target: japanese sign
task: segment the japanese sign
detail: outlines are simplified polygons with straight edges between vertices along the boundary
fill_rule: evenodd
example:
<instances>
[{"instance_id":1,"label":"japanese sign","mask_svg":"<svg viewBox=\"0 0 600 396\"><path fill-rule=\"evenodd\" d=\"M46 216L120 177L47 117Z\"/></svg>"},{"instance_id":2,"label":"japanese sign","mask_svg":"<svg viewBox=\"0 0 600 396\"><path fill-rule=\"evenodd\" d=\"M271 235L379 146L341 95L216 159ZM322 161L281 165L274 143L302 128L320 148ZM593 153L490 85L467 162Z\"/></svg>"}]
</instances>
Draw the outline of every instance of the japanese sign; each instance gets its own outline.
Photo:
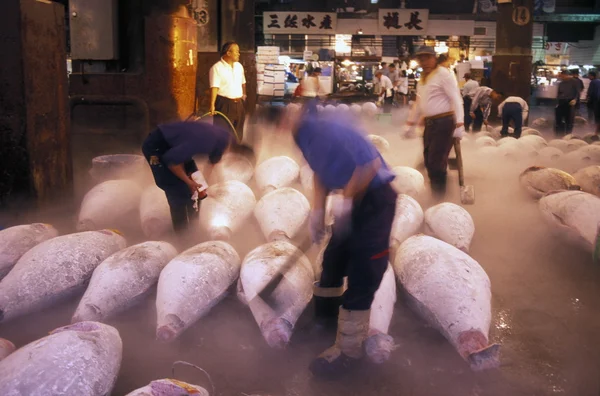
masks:
<instances>
[{"instance_id":1,"label":"japanese sign","mask_svg":"<svg viewBox=\"0 0 600 396\"><path fill-rule=\"evenodd\" d=\"M263 12L263 32L270 34L335 34L337 22L337 13L308 12Z\"/></svg>"},{"instance_id":2,"label":"japanese sign","mask_svg":"<svg viewBox=\"0 0 600 396\"><path fill-rule=\"evenodd\" d=\"M555 42L546 42L544 46L545 51L547 55L564 55L568 54L568 49L569 47L567 43Z\"/></svg>"},{"instance_id":3,"label":"japanese sign","mask_svg":"<svg viewBox=\"0 0 600 396\"><path fill-rule=\"evenodd\" d=\"M379 19L378 23L380 35L408 35L415 36L424 35L427 31L427 27L429 11L428 9L379 9Z\"/></svg>"}]
</instances>

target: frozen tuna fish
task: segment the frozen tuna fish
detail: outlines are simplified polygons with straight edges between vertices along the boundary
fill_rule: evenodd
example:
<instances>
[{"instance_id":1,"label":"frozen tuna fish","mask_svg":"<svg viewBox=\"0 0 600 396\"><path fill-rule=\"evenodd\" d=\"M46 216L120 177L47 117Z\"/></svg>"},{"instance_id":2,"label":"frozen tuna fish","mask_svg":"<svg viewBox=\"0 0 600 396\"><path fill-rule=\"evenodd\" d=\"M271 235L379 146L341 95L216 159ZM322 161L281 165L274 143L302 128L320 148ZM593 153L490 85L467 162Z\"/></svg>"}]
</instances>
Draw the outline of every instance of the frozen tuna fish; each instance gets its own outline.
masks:
<instances>
[{"instance_id":1,"label":"frozen tuna fish","mask_svg":"<svg viewBox=\"0 0 600 396\"><path fill-rule=\"evenodd\" d=\"M91 321L103 322L112 316L126 310L140 301L146 296L158 281L159 276L164 267L177 255L176 249L171 245L165 242L151 242L142 243L116 252L101 263L93 272L90 283L74 314L72 322Z\"/></svg>"},{"instance_id":2,"label":"frozen tuna fish","mask_svg":"<svg viewBox=\"0 0 600 396\"><path fill-rule=\"evenodd\" d=\"M142 388L132 391L125 396L209 396L209 392L205 389L199 386L172 379L162 379L153 381L148 385Z\"/></svg>"},{"instance_id":3,"label":"frozen tuna fish","mask_svg":"<svg viewBox=\"0 0 600 396\"><path fill-rule=\"evenodd\" d=\"M0 283L0 322L36 311L52 305L58 301L83 292L95 268L110 255L126 247L126 239L115 231L109 230L83 232L61 236L45 241L30 250L22 256L12 270Z\"/></svg>"},{"instance_id":4,"label":"frozen tuna fish","mask_svg":"<svg viewBox=\"0 0 600 396\"><path fill-rule=\"evenodd\" d=\"M541 117L532 121L532 126L536 128L548 128L552 127L552 121L549 120Z\"/></svg>"},{"instance_id":5,"label":"frozen tuna fish","mask_svg":"<svg viewBox=\"0 0 600 396\"><path fill-rule=\"evenodd\" d=\"M558 169L533 166L526 169L519 177L520 183L530 196L536 199L540 198L549 191L575 189L580 189L574 177Z\"/></svg>"},{"instance_id":6,"label":"frozen tuna fish","mask_svg":"<svg viewBox=\"0 0 600 396\"><path fill-rule=\"evenodd\" d=\"M22 256L33 247L47 240L58 236L58 231L50 225L39 223L29 224L10 227L0 231L0 280L4 278Z\"/></svg>"},{"instance_id":7,"label":"frozen tuna fish","mask_svg":"<svg viewBox=\"0 0 600 396\"><path fill-rule=\"evenodd\" d=\"M390 245L394 251L399 245L411 236L415 235L419 231L422 226L424 218L424 214L420 205L416 200L409 196L404 194L399 194L396 203L396 208L394 221L392 227Z\"/></svg>"},{"instance_id":8,"label":"frozen tuna fish","mask_svg":"<svg viewBox=\"0 0 600 396\"><path fill-rule=\"evenodd\" d=\"M227 290L238 278L240 271L240 259L236 251L227 243L219 241L201 243L185 251L169 262L160 275L158 286L156 305L157 313L157 339L166 342L173 341L189 327L206 314L226 295Z\"/></svg>"},{"instance_id":9,"label":"frozen tuna fish","mask_svg":"<svg viewBox=\"0 0 600 396\"><path fill-rule=\"evenodd\" d=\"M139 213L139 209L142 191L136 182L129 180L109 180L97 185L86 194L81 205L77 227L77 231L86 231L97 230L105 228L117 228L123 226L127 226L130 221L129 215Z\"/></svg>"},{"instance_id":10,"label":"frozen tuna fish","mask_svg":"<svg viewBox=\"0 0 600 396\"><path fill-rule=\"evenodd\" d=\"M476 371L499 367L499 345L489 345L488 337L491 320L491 287L489 278L483 268L467 254L444 242L428 236L418 235L410 238L401 245L393 263L395 272L407 295L411 307L432 326L439 330L469 364L471 368Z\"/></svg>"},{"instance_id":11,"label":"frozen tuna fish","mask_svg":"<svg viewBox=\"0 0 600 396\"><path fill-rule=\"evenodd\" d=\"M155 185L152 185L145 189L141 197L140 212L141 226L144 234L147 238L154 239L159 239L173 232L173 228L169 205L164 191Z\"/></svg>"},{"instance_id":12,"label":"frozen tuna fish","mask_svg":"<svg viewBox=\"0 0 600 396\"><path fill-rule=\"evenodd\" d=\"M211 184L213 184L235 180L243 183L247 183L252 179L254 172L254 168L251 162L244 155L233 153L227 153L222 156L222 158L214 167L210 176L211 180Z\"/></svg>"},{"instance_id":13,"label":"frozen tuna fish","mask_svg":"<svg viewBox=\"0 0 600 396\"><path fill-rule=\"evenodd\" d=\"M560 191L549 193L539 200L539 207L547 224L551 226L551 230L572 242L576 243L589 251L593 251L596 245L598 229L600 222L600 198L594 195L580 191Z\"/></svg>"},{"instance_id":14,"label":"frozen tuna fish","mask_svg":"<svg viewBox=\"0 0 600 396\"><path fill-rule=\"evenodd\" d=\"M543 148L548 146L547 142L543 137L535 135L528 135L526 136L522 136L518 141L520 145L526 145L532 147L536 150L539 150Z\"/></svg>"},{"instance_id":15,"label":"frozen tuna fish","mask_svg":"<svg viewBox=\"0 0 600 396\"><path fill-rule=\"evenodd\" d=\"M309 260L293 245L285 241L274 241L261 246L248 253L243 262L240 277L238 297L248 304L265 340L270 347L281 349L287 346L292 335L295 324L311 299L314 279L314 275ZM271 279L285 269L287 269L281 281L271 295L276 302L274 307L270 306L257 295L266 286ZM292 265L286 268L289 260L294 261Z\"/></svg>"},{"instance_id":16,"label":"frozen tuna fish","mask_svg":"<svg viewBox=\"0 0 600 396\"><path fill-rule=\"evenodd\" d=\"M117 330L110 326L94 322L82 322L53 330L50 334L19 349L0 362L0 394L4 396L19 396L72 395L90 396L109 395L116 381L122 359L122 342Z\"/></svg>"},{"instance_id":17,"label":"frozen tuna fish","mask_svg":"<svg viewBox=\"0 0 600 396\"><path fill-rule=\"evenodd\" d=\"M556 161L560 159L563 155L563 151L562 151L558 148L549 146L541 149L538 152L538 156L539 154L540 161L544 161L547 163Z\"/></svg>"},{"instance_id":18,"label":"frozen tuna fish","mask_svg":"<svg viewBox=\"0 0 600 396\"><path fill-rule=\"evenodd\" d=\"M581 189L586 192L594 195L600 197L600 166L596 165L578 170L573 176L576 180Z\"/></svg>"},{"instance_id":19,"label":"frozen tuna fish","mask_svg":"<svg viewBox=\"0 0 600 396\"><path fill-rule=\"evenodd\" d=\"M585 154L587 154L592 162L596 163L600 163L600 146L596 145L588 145L580 147L580 148L576 151Z\"/></svg>"},{"instance_id":20,"label":"frozen tuna fish","mask_svg":"<svg viewBox=\"0 0 600 396\"><path fill-rule=\"evenodd\" d=\"M542 136L542 135L538 130L530 128L523 128L522 133L522 137L525 136L535 135L538 136Z\"/></svg>"},{"instance_id":21,"label":"frozen tuna fish","mask_svg":"<svg viewBox=\"0 0 600 396\"><path fill-rule=\"evenodd\" d=\"M414 198L416 198L424 191L425 187L424 177L420 172L413 168L404 166L393 167L392 171L395 173L396 177L392 182L394 189L400 194L406 194Z\"/></svg>"},{"instance_id":22,"label":"frozen tuna fish","mask_svg":"<svg viewBox=\"0 0 600 396\"><path fill-rule=\"evenodd\" d=\"M312 194L314 190L314 173L308 164L301 167L300 174L300 178L303 189L306 194Z\"/></svg>"},{"instance_id":23,"label":"frozen tuna fish","mask_svg":"<svg viewBox=\"0 0 600 396\"><path fill-rule=\"evenodd\" d=\"M254 194L250 188L242 182L236 181L227 181L229 182L220 183L213 185L207 191L208 197L201 202L200 209L200 220L201 228L208 232L211 240L228 240L246 221L251 216L256 204L256 200Z\"/></svg>"},{"instance_id":24,"label":"frozen tuna fish","mask_svg":"<svg viewBox=\"0 0 600 396\"><path fill-rule=\"evenodd\" d=\"M310 205L306 197L298 191L289 187L278 189L264 195L254 208L254 214L260 226L264 236L268 241L272 241L280 239L289 240L293 239L305 225L310 213Z\"/></svg>"},{"instance_id":25,"label":"frozen tuna fish","mask_svg":"<svg viewBox=\"0 0 600 396\"><path fill-rule=\"evenodd\" d=\"M489 136L482 136L478 138L477 138L475 142L478 147L493 146L497 146L497 144L496 140Z\"/></svg>"},{"instance_id":26,"label":"frozen tuna fish","mask_svg":"<svg viewBox=\"0 0 600 396\"><path fill-rule=\"evenodd\" d=\"M371 309L368 337L365 342L365 348L367 357L374 363L379 364L389 360L391 353L395 347L393 338L388 333L393 313L396 300L396 281L392 267L388 265L388 269L385 272L378 290L375 294Z\"/></svg>"},{"instance_id":27,"label":"frozen tuna fish","mask_svg":"<svg viewBox=\"0 0 600 396\"><path fill-rule=\"evenodd\" d=\"M257 168L255 174L255 179L258 187L262 195L276 189L289 186L295 182L298 179L300 171L299 165L292 159L286 156L277 156L269 159L261 163Z\"/></svg>"},{"instance_id":28,"label":"frozen tuna fish","mask_svg":"<svg viewBox=\"0 0 600 396\"><path fill-rule=\"evenodd\" d=\"M5 339L1 338L0 339L0 361L4 359L9 355L14 352L16 348L15 347L13 343Z\"/></svg>"},{"instance_id":29,"label":"frozen tuna fish","mask_svg":"<svg viewBox=\"0 0 600 396\"><path fill-rule=\"evenodd\" d=\"M474 222L469 212L460 206L455 204L446 202L439 204L428 209L424 214L425 230L425 234L429 235L448 243L453 246L463 251L468 253L475 230Z\"/></svg>"},{"instance_id":30,"label":"frozen tuna fish","mask_svg":"<svg viewBox=\"0 0 600 396\"><path fill-rule=\"evenodd\" d=\"M362 105L362 114L368 117L372 117L376 114L378 113L378 109L375 103L371 102L367 102Z\"/></svg>"},{"instance_id":31,"label":"frozen tuna fish","mask_svg":"<svg viewBox=\"0 0 600 396\"><path fill-rule=\"evenodd\" d=\"M362 111L362 107L358 104L355 103L350 105L350 109L354 115L360 115Z\"/></svg>"},{"instance_id":32,"label":"frozen tuna fish","mask_svg":"<svg viewBox=\"0 0 600 396\"><path fill-rule=\"evenodd\" d=\"M564 153L568 153L566 152L573 151L570 148L569 142L561 139L553 139L548 142L548 146L556 148L562 151Z\"/></svg>"},{"instance_id":33,"label":"frozen tuna fish","mask_svg":"<svg viewBox=\"0 0 600 396\"><path fill-rule=\"evenodd\" d=\"M506 144L512 144L517 143L517 139L513 137L503 137L497 141L497 145L500 146L502 146Z\"/></svg>"},{"instance_id":34,"label":"frozen tuna fish","mask_svg":"<svg viewBox=\"0 0 600 396\"><path fill-rule=\"evenodd\" d=\"M385 153L389 150L390 146L389 142L384 138L380 136L371 134L371 135L366 136L380 153Z\"/></svg>"}]
</instances>

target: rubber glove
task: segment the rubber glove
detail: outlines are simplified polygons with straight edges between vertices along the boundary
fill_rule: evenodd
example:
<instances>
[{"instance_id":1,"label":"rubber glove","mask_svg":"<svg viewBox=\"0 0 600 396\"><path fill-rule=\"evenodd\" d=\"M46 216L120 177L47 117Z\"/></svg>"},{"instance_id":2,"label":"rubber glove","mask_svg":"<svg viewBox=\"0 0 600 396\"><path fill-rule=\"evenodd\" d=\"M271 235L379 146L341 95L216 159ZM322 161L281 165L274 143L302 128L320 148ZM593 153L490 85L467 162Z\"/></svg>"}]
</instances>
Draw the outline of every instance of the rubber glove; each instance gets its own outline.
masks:
<instances>
[{"instance_id":1,"label":"rubber glove","mask_svg":"<svg viewBox=\"0 0 600 396\"><path fill-rule=\"evenodd\" d=\"M353 202L352 198L344 198L343 200L339 200L334 203L332 210L334 218L334 223L332 228L334 236L343 238L349 234L351 230L351 218L352 212Z\"/></svg>"},{"instance_id":2,"label":"rubber glove","mask_svg":"<svg viewBox=\"0 0 600 396\"><path fill-rule=\"evenodd\" d=\"M463 126L459 126L461 127L456 128L453 135L454 138L462 139L465 133L465 127Z\"/></svg>"},{"instance_id":3,"label":"rubber glove","mask_svg":"<svg viewBox=\"0 0 600 396\"><path fill-rule=\"evenodd\" d=\"M324 211L323 209L317 209L311 211L309 221L309 228L311 239L314 244L320 244L325 236Z\"/></svg>"}]
</instances>

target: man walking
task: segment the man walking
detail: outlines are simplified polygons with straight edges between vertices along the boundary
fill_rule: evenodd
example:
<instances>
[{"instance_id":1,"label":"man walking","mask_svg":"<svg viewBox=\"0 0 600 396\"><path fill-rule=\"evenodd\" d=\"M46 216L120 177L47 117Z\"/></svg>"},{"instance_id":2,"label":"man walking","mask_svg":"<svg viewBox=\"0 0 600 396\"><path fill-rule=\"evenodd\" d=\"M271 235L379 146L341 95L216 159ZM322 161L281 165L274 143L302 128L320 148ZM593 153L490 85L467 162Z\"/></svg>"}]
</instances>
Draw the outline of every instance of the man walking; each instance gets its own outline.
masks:
<instances>
[{"instance_id":1,"label":"man walking","mask_svg":"<svg viewBox=\"0 0 600 396\"><path fill-rule=\"evenodd\" d=\"M210 87L210 105L209 112L214 115L216 111L223 113L231 122L236 131L240 141L242 140L245 115L244 102L246 98L246 82L243 66L239 63L240 53L239 46L234 42L228 42L223 45L221 52L222 59L212 66L209 73ZM214 119L214 124L227 130L231 130L229 124L222 117L217 115Z\"/></svg>"},{"instance_id":2,"label":"man walking","mask_svg":"<svg viewBox=\"0 0 600 396\"><path fill-rule=\"evenodd\" d=\"M416 53L419 64L423 70L420 81L417 87L417 97L416 102L409 114L407 126L415 126L423 117L425 125L425 129L423 138L424 144L424 160L433 193L439 197L444 196L446 189L447 167L448 156L453 146L453 136L455 131L463 126L464 113L462 99L454 76L448 69L437 65L436 53L432 47L423 46Z\"/></svg>"},{"instance_id":3,"label":"man walking","mask_svg":"<svg viewBox=\"0 0 600 396\"><path fill-rule=\"evenodd\" d=\"M568 70L564 70L560 73L559 78L561 81L558 86L557 100L558 102L555 111L555 132L557 136L572 133L574 118L574 108L577 102L577 98L579 95L579 89L578 84L569 74Z\"/></svg>"},{"instance_id":4,"label":"man walking","mask_svg":"<svg viewBox=\"0 0 600 396\"><path fill-rule=\"evenodd\" d=\"M468 132L473 121L473 119L470 114L470 110L472 102L472 96L474 95L474 91L479 87L479 83L471 78L471 73L465 73L463 77L466 81L462 89L462 95L464 104L465 124L465 128Z\"/></svg>"},{"instance_id":5,"label":"man walking","mask_svg":"<svg viewBox=\"0 0 600 396\"><path fill-rule=\"evenodd\" d=\"M529 109L526 101L519 97L514 96L510 96L498 106L498 113L502 118L502 124L501 137L508 137L508 130L510 121L512 120L514 124L514 137L518 139L521 135L523 124L527 118Z\"/></svg>"},{"instance_id":6,"label":"man walking","mask_svg":"<svg viewBox=\"0 0 600 396\"><path fill-rule=\"evenodd\" d=\"M493 101L501 100L499 99L504 95L488 87L480 87L473 90L472 102L470 110L470 116L474 118L473 129L474 132L480 132L483 124L487 125Z\"/></svg>"}]
</instances>

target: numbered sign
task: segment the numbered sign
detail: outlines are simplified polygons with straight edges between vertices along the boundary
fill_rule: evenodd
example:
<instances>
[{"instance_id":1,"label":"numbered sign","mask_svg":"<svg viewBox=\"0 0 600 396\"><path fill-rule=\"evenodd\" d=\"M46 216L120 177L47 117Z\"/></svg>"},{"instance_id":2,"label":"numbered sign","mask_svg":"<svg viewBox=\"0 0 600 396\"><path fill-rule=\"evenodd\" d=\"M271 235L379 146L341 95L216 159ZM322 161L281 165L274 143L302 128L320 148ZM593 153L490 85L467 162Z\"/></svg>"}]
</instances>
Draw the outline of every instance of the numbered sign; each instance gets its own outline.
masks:
<instances>
[{"instance_id":1,"label":"numbered sign","mask_svg":"<svg viewBox=\"0 0 600 396\"><path fill-rule=\"evenodd\" d=\"M518 6L513 9L512 19L515 24L520 26L524 26L528 24L531 20L531 16L530 12L528 8L524 6Z\"/></svg>"}]
</instances>

